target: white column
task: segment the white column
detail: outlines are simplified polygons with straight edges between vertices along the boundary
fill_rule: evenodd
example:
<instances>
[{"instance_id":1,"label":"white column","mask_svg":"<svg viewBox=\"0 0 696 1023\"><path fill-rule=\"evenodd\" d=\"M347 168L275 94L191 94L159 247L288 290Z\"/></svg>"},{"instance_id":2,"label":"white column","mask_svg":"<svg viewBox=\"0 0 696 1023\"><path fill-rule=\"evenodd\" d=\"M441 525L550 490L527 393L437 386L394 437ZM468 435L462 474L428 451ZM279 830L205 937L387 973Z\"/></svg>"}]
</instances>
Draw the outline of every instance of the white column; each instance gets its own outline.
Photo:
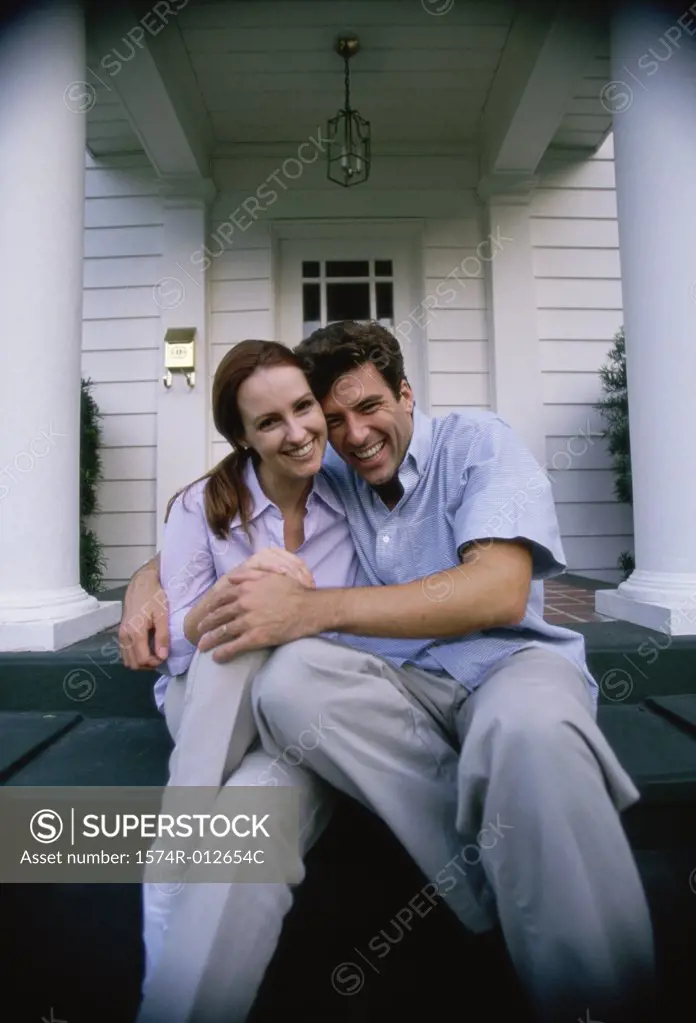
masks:
<instances>
[{"instance_id":1,"label":"white column","mask_svg":"<svg viewBox=\"0 0 696 1023\"><path fill-rule=\"evenodd\" d=\"M79 586L79 437L85 139L84 91L85 63L84 23L79 6L68 3L26 13L0 39L0 281L4 336L0 382L0 650L56 650L118 622L120 602L99 603Z\"/></svg>"},{"instance_id":2,"label":"white column","mask_svg":"<svg viewBox=\"0 0 696 1023\"><path fill-rule=\"evenodd\" d=\"M545 463L545 439L541 367L529 218L531 183L521 182L519 190L500 194L491 190L490 181L484 181L478 192L486 201L484 224L484 241L479 246L486 272L487 308L491 408L511 425L541 464Z\"/></svg>"},{"instance_id":3,"label":"white column","mask_svg":"<svg viewBox=\"0 0 696 1023\"><path fill-rule=\"evenodd\" d=\"M633 0L618 7L613 19L611 49L613 82L605 97L614 107L615 156L629 400L636 571L614 591L599 591L595 602L598 612L676 635L696 635L696 431L694 424L696 373L696 142L694 115L696 96L696 16L679 3L671 10L664 4Z\"/></svg>"},{"instance_id":4,"label":"white column","mask_svg":"<svg viewBox=\"0 0 696 1023\"><path fill-rule=\"evenodd\" d=\"M209 447L210 392L211 385L207 338L207 268L218 249L205 250L208 207L215 193L215 186L209 178L164 180L162 184L164 225L161 276L153 290L153 299L160 309L161 350L162 354L157 407L157 545L161 544L167 502L179 489L202 475L210 468ZM169 328L193 328L195 332L195 382L192 388L183 374L172 373L171 388L164 385L164 337Z\"/></svg>"}]
</instances>

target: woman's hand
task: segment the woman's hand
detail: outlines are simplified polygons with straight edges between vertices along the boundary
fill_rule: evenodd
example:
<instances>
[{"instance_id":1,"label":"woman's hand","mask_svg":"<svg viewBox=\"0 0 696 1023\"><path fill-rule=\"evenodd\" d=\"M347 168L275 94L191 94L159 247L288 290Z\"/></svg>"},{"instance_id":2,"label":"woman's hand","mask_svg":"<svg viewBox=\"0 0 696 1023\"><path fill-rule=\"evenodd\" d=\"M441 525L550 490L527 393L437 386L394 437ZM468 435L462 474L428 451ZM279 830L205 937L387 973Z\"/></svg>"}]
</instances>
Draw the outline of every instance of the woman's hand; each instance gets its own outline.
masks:
<instances>
[{"instance_id":1,"label":"woman's hand","mask_svg":"<svg viewBox=\"0 0 696 1023\"><path fill-rule=\"evenodd\" d=\"M242 571L253 570L272 572L288 575L302 585L312 588L317 587L314 578L304 560L283 548L270 547L262 550L253 555L235 570L235 573Z\"/></svg>"}]
</instances>

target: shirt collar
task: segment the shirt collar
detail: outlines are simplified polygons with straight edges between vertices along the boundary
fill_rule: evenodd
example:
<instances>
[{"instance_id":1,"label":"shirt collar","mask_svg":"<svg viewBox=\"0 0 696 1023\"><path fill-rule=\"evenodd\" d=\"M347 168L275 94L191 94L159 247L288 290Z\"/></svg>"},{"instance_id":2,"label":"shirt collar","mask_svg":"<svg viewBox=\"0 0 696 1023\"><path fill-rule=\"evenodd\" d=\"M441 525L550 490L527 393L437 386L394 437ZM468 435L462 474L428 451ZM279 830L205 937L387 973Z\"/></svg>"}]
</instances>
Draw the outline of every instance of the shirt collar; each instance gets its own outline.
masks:
<instances>
[{"instance_id":1,"label":"shirt collar","mask_svg":"<svg viewBox=\"0 0 696 1023\"><path fill-rule=\"evenodd\" d=\"M252 509L249 518L250 523L259 517L270 507L275 507L272 502L267 496L262 489L258 479L252 457L248 456L243 472L243 478L246 485L250 492L252 500ZM241 526L241 516L239 510L230 523L230 529Z\"/></svg>"},{"instance_id":2,"label":"shirt collar","mask_svg":"<svg viewBox=\"0 0 696 1023\"><path fill-rule=\"evenodd\" d=\"M252 499L252 509L249 520L251 522L258 518L269 508L278 508L264 492L260 484L252 458L249 457L244 468L244 480L250 492ZM344 517L346 513L345 509L322 470L315 476L312 488L308 496L308 503L315 498L318 497L336 513ZM230 529L241 526L241 517L238 511L230 524Z\"/></svg>"},{"instance_id":3,"label":"shirt collar","mask_svg":"<svg viewBox=\"0 0 696 1023\"><path fill-rule=\"evenodd\" d=\"M415 406L413 412L413 431L411 439L404 461L413 465L420 475L424 472L432 447L432 419L423 413Z\"/></svg>"},{"instance_id":4,"label":"shirt collar","mask_svg":"<svg viewBox=\"0 0 696 1023\"><path fill-rule=\"evenodd\" d=\"M336 513L344 517L346 516L346 511L343 504L337 495L329 480L325 474L322 468L314 479L314 484L309 496L308 501L317 496Z\"/></svg>"}]
</instances>

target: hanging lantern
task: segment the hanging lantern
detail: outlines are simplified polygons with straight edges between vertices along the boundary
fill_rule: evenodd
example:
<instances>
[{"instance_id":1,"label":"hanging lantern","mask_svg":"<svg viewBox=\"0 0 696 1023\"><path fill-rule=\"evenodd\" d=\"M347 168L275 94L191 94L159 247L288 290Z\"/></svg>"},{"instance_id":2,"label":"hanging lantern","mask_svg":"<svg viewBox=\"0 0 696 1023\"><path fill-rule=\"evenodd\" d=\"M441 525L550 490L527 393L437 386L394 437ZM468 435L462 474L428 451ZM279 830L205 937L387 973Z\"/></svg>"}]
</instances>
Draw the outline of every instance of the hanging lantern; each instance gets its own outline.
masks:
<instances>
[{"instance_id":1,"label":"hanging lantern","mask_svg":"<svg viewBox=\"0 0 696 1023\"><path fill-rule=\"evenodd\" d=\"M334 50L344 59L345 71L345 95L344 108L338 112L336 116L328 121L328 179L345 187L362 183L368 179L370 168L370 123L361 116L358 111L352 109L350 103L350 81L349 60L359 49L359 40L355 37L338 37Z\"/></svg>"}]
</instances>

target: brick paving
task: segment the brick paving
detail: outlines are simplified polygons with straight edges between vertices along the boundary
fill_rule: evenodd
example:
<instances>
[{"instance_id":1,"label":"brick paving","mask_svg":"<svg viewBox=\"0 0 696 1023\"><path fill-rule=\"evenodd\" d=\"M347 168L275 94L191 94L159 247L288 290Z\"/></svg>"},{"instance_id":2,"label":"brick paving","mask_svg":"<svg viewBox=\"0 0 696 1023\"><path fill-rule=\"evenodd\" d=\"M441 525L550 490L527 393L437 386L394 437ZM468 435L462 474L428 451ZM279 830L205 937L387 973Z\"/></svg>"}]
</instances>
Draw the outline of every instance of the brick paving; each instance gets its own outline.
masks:
<instances>
[{"instance_id":1,"label":"brick paving","mask_svg":"<svg viewBox=\"0 0 696 1023\"><path fill-rule=\"evenodd\" d=\"M544 619L551 624L562 625L571 625L576 623L599 622L612 620L594 611L595 590L586 589L572 584L562 577L545 581Z\"/></svg>"}]
</instances>

